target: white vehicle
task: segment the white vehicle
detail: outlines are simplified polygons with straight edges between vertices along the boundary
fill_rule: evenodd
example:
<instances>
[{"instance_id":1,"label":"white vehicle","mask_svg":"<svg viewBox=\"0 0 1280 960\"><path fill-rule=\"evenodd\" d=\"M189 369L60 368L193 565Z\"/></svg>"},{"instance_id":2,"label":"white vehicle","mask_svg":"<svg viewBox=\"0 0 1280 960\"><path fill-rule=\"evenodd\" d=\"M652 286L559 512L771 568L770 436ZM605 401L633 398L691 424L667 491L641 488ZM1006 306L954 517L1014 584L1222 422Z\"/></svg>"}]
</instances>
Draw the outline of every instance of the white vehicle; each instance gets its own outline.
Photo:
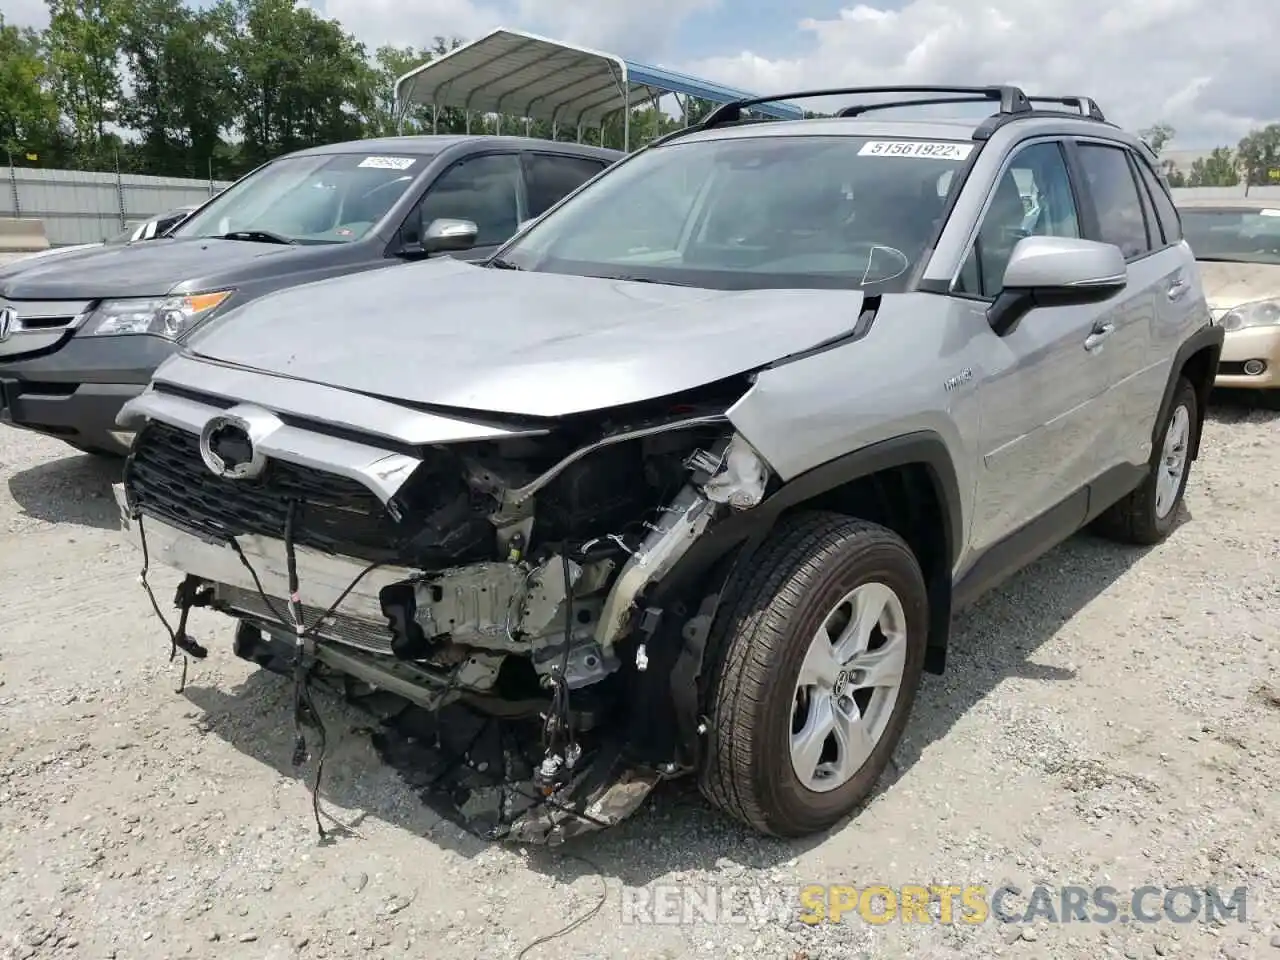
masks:
<instances>
[{"instance_id":1,"label":"white vehicle","mask_svg":"<svg viewBox=\"0 0 1280 960\"><path fill-rule=\"evenodd\" d=\"M151 217L145 220L128 222L126 229L116 236L103 241L54 247L41 251L20 255L21 259L47 258L104 245L109 245L154 239L163 236L196 209L200 205L193 204L182 206Z\"/></svg>"}]
</instances>

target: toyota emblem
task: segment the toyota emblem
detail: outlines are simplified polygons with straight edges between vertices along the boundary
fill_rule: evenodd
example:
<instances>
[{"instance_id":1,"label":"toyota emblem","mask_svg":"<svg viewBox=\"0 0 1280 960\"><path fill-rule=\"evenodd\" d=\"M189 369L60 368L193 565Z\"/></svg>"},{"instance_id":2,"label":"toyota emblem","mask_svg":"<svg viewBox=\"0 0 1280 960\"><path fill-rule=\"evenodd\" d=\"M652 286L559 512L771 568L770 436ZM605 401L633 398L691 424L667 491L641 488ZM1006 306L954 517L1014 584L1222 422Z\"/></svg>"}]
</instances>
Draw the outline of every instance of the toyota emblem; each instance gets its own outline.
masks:
<instances>
[{"instance_id":1,"label":"toyota emblem","mask_svg":"<svg viewBox=\"0 0 1280 960\"><path fill-rule=\"evenodd\" d=\"M213 417L205 424L200 437L199 447L202 459L206 466L214 475L233 480L251 479L260 475L265 468L266 458L254 445L249 423L239 417L227 415Z\"/></svg>"},{"instance_id":2,"label":"toyota emblem","mask_svg":"<svg viewBox=\"0 0 1280 960\"><path fill-rule=\"evenodd\" d=\"M17 312L11 308L5 308L0 308L0 343L8 340L12 333L17 322Z\"/></svg>"}]
</instances>

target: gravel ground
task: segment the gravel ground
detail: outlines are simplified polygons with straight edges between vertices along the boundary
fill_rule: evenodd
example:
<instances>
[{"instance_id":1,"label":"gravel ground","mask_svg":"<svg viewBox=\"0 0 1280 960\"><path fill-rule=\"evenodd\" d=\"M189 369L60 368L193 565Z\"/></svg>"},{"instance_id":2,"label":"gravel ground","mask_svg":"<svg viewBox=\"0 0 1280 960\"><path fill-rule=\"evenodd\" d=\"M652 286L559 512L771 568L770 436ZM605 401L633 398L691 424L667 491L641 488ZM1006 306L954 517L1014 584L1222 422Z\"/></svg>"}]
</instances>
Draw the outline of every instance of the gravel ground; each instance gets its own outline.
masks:
<instances>
[{"instance_id":1,"label":"gravel ground","mask_svg":"<svg viewBox=\"0 0 1280 960\"><path fill-rule=\"evenodd\" d=\"M1187 522L1154 551L1126 550L1082 536L1055 551L958 621L947 676L927 677L892 775L858 817L824 838L788 845L751 836L709 811L691 788L671 784L625 825L556 853L482 844L433 814L375 757L363 718L322 699L333 743L322 798L349 830L328 846L316 842L306 786L291 769L288 685L233 658L227 621L193 616L193 627L213 648L177 695L178 671L136 581L139 555L119 541L108 487L115 471L54 442L0 428L0 955L18 958L306 957L543 958L752 958L955 957L1078 958L1171 956L1280 958L1280 763L1280 416L1230 402L1215 407L1189 489ZM1057 925L846 923L813 927L791 920L665 925L624 923L623 896L650 883L755 888L770 896L804 884L1001 884L1247 885L1247 922ZM604 896L603 906L582 925L552 942L520 950L590 910ZM171 594L176 578L158 575L160 594Z\"/></svg>"}]
</instances>

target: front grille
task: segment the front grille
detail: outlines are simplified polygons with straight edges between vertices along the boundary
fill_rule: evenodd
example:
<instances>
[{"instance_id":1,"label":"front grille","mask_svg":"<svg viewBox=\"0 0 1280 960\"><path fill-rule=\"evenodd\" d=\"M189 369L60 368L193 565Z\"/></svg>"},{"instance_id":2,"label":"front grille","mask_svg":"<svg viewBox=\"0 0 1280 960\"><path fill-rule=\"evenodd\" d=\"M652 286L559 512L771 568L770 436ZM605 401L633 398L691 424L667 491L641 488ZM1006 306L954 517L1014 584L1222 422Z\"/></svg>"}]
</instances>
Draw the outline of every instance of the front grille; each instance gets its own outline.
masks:
<instances>
[{"instance_id":1,"label":"front grille","mask_svg":"<svg viewBox=\"0 0 1280 960\"><path fill-rule=\"evenodd\" d=\"M355 480L277 460L270 460L262 476L249 480L232 480L214 475L203 465L197 435L154 421L137 436L124 482L134 508L197 534L220 539L249 535L283 538L289 503L295 502L294 542L298 545L373 562L396 562L399 530L383 504L369 489Z\"/></svg>"},{"instance_id":2,"label":"front grille","mask_svg":"<svg viewBox=\"0 0 1280 960\"><path fill-rule=\"evenodd\" d=\"M0 310L7 307L15 310L16 318L11 333L30 332L61 329L71 325L92 306L92 301L77 300L73 301L60 300L56 301L25 301L0 298Z\"/></svg>"},{"instance_id":3,"label":"front grille","mask_svg":"<svg viewBox=\"0 0 1280 960\"><path fill-rule=\"evenodd\" d=\"M392 636L389 628L337 612L327 617L316 632L317 636L377 654L392 656ZM216 592L216 604L232 613L268 626L281 626L281 619L289 616L285 599L272 598L270 606L258 592L220 584ZM308 629L319 620L324 610L302 604L302 618ZM285 629L292 633L291 628L285 625Z\"/></svg>"}]
</instances>

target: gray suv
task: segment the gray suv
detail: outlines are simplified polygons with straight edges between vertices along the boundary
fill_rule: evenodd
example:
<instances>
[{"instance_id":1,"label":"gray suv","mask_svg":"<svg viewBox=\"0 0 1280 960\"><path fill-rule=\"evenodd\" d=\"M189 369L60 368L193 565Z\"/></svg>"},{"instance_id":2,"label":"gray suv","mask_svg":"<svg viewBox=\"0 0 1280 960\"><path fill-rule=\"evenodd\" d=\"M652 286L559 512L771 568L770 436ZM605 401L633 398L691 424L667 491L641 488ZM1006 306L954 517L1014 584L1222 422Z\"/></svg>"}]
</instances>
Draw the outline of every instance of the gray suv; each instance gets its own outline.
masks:
<instances>
[{"instance_id":1,"label":"gray suv","mask_svg":"<svg viewBox=\"0 0 1280 960\"><path fill-rule=\"evenodd\" d=\"M185 633L186 609L204 604L237 618L236 652L295 678L300 732L315 718L305 692L316 677L342 678L349 692L380 688L415 704L441 753L485 716L526 731L528 805L494 829L512 838L550 841L617 822L661 779L691 773L711 803L764 834L795 836L829 829L867 797L902 735L923 673L942 671L953 612L1088 524L1124 543L1156 544L1174 528L1222 343L1154 155L1085 98L1030 98L1014 87L823 90L768 99L895 93L991 104L985 120L880 120L875 111L903 102L852 105L830 118L755 123L747 100L718 108L704 123L643 148L561 201L482 263L448 259L337 278L268 295L209 324L122 413L122 425L139 431L118 493L127 527L148 558L184 571L174 648L205 654ZM438 229L465 238L475 230L443 223Z\"/></svg>"}]
</instances>

